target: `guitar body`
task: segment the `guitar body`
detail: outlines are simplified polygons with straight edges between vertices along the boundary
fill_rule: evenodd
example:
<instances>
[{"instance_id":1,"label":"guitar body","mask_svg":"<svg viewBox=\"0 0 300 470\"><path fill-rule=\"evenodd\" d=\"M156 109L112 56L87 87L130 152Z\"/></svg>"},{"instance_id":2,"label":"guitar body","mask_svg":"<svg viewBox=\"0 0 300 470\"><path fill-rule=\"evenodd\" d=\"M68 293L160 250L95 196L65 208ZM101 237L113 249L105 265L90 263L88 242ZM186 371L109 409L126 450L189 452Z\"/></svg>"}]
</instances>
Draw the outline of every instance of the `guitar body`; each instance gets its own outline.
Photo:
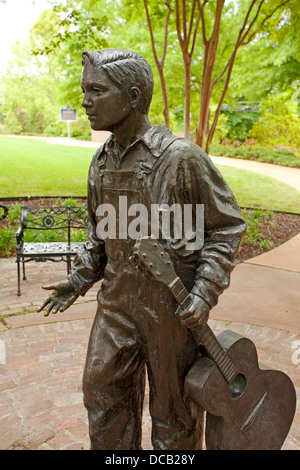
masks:
<instances>
[{"instance_id":1,"label":"guitar body","mask_svg":"<svg viewBox=\"0 0 300 470\"><path fill-rule=\"evenodd\" d=\"M189 397L207 411L206 434L206 446L208 450L277 450L281 448L288 433L294 417L296 402L296 396L294 387L288 376L280 371L264 369L259 367L255 345L249 340L230 331L225 331L218 336L218 340L237 367L239 374L233 385L229 385L214 361L205 356L201 356L192 367L188 373L185 382L185 391Z\"/></svg>"}]
</instances>

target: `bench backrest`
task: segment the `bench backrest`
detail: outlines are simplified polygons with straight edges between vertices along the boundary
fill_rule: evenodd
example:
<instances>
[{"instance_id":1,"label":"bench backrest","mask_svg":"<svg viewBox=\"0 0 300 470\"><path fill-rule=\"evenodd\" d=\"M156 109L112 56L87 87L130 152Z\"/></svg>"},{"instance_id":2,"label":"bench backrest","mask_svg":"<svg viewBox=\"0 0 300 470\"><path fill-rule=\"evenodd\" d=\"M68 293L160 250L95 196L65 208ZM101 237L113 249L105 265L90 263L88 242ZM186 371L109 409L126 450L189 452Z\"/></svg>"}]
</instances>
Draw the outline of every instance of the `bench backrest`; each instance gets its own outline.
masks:
<instances>
[{"instance_id":1,"label":"bench backrest","mask_svg":"<svg viewBox=\"0 0 300 470\"><path fill-rule=\"evenodd\" d=\"M82 229L86 228L88 221L88 212L86 208L82 207L74 207L70 206L62 207L28 207L22 206L21 211L21 225L23 229L36 230L57 230L66 229L68 232L68 241L70 244L71 238L71 228Z\"/></svg>"}]
</instances>

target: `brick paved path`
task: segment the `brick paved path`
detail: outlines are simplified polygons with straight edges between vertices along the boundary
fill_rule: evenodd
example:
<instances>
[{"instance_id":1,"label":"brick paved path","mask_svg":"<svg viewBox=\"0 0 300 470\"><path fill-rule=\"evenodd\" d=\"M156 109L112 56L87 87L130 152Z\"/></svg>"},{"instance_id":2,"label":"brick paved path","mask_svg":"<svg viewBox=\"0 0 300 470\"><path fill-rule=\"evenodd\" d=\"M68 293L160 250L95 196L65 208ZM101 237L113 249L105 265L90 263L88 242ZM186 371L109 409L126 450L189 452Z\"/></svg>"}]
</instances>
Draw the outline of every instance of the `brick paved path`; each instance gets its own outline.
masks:
<instances>
[{"instance_id":1,"label":"brick paved path","mask_svg":"<svg viewBox=\"0 0 300 470\"><path fill-rule=\"evenodd\" d=\"M54 265L50 263L29 263L27 267L27 281L22 282L22 297L16 297L16 266L13 260L0 260L0 282L1 294L0 317L0 339L6 350L6 363L0 365L0 449L31 449L35 450L46 449L61 450L78 449L89 450L89 444L86 412L82 403L81 382L89 334L96 307L95 297L99 286L95 286L86 296L64 313L45 318L42 313L38 314L34 311L46 295L41 288L44 279L51 282L65 277L65 264ZM299 391L300 379L299 367L292 363L292 343L300 337L297 333L268 327L252 325L235 321L210 320L210 325L217 334L227 328L251 338L257 346L260 361L269 366L286 371ZM300 450L299 409L283 449ZM147 405L148 397L146 393L143 424L143 449L152 449L150 440L151 426Z\"/></svg>"}]
</instances>

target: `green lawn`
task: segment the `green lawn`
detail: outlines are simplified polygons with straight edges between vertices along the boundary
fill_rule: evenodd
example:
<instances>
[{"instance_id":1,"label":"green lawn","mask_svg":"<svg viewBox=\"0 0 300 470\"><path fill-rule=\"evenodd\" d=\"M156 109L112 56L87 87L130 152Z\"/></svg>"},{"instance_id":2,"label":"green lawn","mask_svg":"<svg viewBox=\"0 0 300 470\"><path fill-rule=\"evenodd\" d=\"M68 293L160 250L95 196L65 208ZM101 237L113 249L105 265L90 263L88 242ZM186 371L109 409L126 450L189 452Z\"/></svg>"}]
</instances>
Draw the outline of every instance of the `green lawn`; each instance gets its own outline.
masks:
<instances>
[{"instance_id":1,"label":"green lawn","mask_svg":"<svg viewBox=\"0 0 300 470\"><path fill-rule=\"evenodd\" d=\"M86 196L88 168L94 152L94 148L76 147L53 144L38 140L0 136L0 197L33 196ZM283 211L300 213L300 193L290 186L272 178L263 176L253 172L237 169L231 167L218 165L219 169L234 193L240 206L247 207L251 206Z\"/></svg>"},{"instance_id":2,"label":"green lawn","mask_svg":"<svg viewBox=\"0 0 300 470\"><path fill-rule=\"evenodd\" d=\"M286 212L300 213L300 192L295 189L291 186L276 179L258 174L254 172L243 170L221 165L216 165L232 190L238 202L241 207L257 207L265 209L269 209Z\"/></svg>"},{"instance_id":3,"label":"green lawn","mask_svg":"<svg viewBox=\"0 0 300 470\"><path fill-rule=\"evenodd\" d=\"M86 196L88 168L94 152L94 148L75 147L63 145L50 144L41 140L26 139L2 136L0 136L0 165L1 170L0 179L0 197L33 196Z\"/></svg>"}]
</instances>

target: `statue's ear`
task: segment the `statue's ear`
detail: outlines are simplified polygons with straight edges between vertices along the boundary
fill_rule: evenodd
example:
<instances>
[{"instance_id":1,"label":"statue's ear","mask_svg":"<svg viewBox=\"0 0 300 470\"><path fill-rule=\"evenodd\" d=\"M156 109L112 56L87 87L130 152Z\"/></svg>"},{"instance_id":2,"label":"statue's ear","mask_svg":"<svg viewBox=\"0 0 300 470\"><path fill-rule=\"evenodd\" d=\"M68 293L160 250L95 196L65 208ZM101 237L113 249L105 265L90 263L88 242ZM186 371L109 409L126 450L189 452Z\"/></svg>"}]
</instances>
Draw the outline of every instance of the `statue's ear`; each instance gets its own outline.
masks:
<instances>
[{"instance_id":1,"label":"statue's ear","mask_svg":"<svg viewBox=\"0 0 300 470\"><path fill-rule=\"evenodd\" d=\"M141 97L141 93L138 87L132 87L130 91L131 104L132 108L136 108L138 105Z\"/></svg>"}]
</instances>

